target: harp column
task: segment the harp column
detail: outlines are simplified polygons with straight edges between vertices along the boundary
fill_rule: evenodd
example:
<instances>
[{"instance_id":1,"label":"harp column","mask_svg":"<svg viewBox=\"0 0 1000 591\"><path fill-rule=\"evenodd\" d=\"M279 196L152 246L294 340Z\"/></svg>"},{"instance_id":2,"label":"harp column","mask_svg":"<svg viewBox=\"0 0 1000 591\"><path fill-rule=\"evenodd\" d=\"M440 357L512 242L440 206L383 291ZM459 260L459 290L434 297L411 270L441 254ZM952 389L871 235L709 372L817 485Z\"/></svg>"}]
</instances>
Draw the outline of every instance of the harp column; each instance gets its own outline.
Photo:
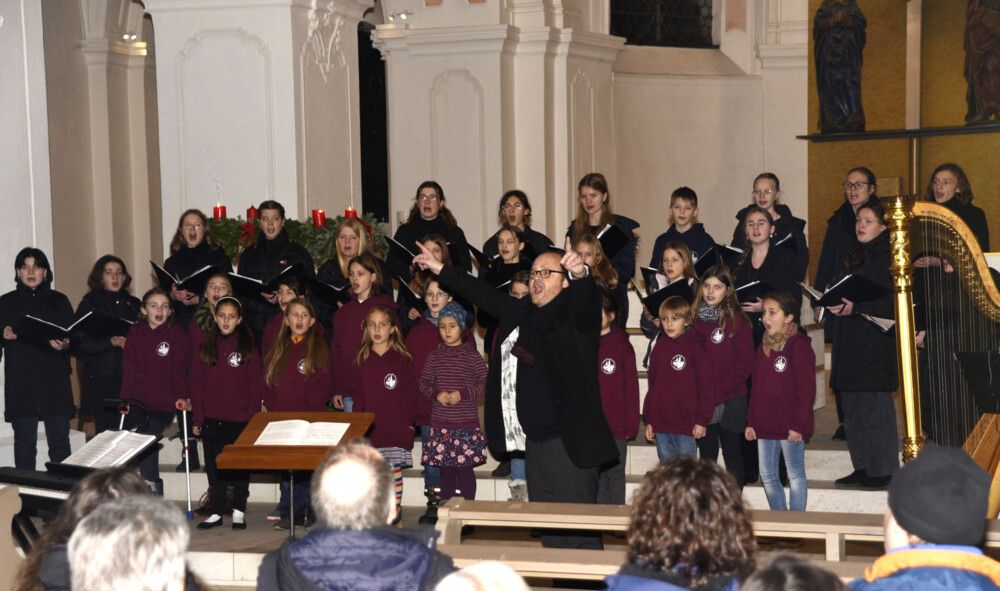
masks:
<instances>
[{"instance_id":1,"label":"harp column","mask_svg":"<svg viewBox=\"0 0 1000 591\"><path fill-rule=\"evenodd\" d=\"M910 261L910 231L912 216L912 199L901 196L892 197L886 220L890 234L891 256L891 273L893 280L895 314L897 321L896 329L898 370L902 396L904 420L904 438L903 461L907 462L915 458L923 446L920 410L920 397L915 337L912 290L912 267Z\"/></svg>"}]
</instances>

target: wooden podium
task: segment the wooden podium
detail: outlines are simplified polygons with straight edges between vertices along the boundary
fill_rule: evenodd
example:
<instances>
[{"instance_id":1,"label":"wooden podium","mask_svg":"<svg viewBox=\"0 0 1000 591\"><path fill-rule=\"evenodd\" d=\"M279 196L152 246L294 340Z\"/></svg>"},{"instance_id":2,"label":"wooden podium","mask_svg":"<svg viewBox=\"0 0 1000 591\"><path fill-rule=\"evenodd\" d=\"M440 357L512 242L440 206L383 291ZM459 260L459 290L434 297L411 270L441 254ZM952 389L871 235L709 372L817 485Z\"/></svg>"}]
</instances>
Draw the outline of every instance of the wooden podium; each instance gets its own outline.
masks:
<instances>
[{"instance_id":1,"label":"wooden podium","mask_svg":"<svg viewBox=\"0 0 1000 591\"><path fill-rule=\"evenodd\" d=\"M309 422L330 422L351 424L341 441L364 437L374 419L374 413L296 412L260 412L254 416L233 444L225 446L217 458L216 463L219 469L260 471L269 470L288 471L294 488L294 471L313 471L329 452L330 446L258 445L253 445L266 426L273 421L292 420L303 420ZM290 536L294 537L295 532L294 496L290 501Z\"/></svg>"},{"instance_id":2,"label":"wooden podium","mask_svg":"<svg viewBox=\"0 0 1000 591\"><path fill-rule=\"evenodd\" d=\"M271 421L302 420L309 422L324 422L349 423L350 425L342 440L364 437L374 419L374 413L296 412L260 412L254 416L234 443L226 446L215 461L219 469L260 471L269 470L294 471L313 471L329 451L329 446L253 445L264 429Z\"/></svg>"}]
</instances>

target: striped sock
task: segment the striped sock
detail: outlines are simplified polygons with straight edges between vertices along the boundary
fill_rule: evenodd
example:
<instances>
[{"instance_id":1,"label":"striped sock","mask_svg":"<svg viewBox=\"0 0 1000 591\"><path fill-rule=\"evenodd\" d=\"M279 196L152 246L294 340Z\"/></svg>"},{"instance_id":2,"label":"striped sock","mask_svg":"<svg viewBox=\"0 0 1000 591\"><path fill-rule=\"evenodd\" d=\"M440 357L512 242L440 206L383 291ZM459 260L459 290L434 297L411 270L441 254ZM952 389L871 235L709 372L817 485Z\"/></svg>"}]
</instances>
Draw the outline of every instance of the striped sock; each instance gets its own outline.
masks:
<instances>
[{"instance_id":1,"label":"striped sock","mask_svg":"<svg viewBox=\"0 0 1000 591\"><path fill-rule=\"evenodd\" d=\"M402 469L399 467L394 467L393 470L394 484L394 488L396 504L396 512L397 518L401 513L401 507L403 492L403 482Z\"/></svg>"}]
</instances>

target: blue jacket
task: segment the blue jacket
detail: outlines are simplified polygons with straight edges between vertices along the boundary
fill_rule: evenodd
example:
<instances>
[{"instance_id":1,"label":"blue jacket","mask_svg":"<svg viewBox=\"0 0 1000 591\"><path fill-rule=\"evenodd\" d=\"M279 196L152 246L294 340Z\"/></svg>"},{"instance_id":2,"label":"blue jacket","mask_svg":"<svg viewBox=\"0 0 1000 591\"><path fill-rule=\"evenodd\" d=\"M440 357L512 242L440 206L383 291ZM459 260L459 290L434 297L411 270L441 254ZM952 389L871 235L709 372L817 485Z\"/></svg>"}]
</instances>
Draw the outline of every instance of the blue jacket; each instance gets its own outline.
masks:
<instances>
[{"instance_id":1,"label":"blue jacket","mask_svg":"<svg viewBox=\"0 0 1000 591\"><path fill-rule=\"evenodd\" d=\"M852 581L849 586L854 591L971 591L1000 589L1000 563L984 555L977 548L964 546L947 546L923 545L891 551L878 559L867 569L865 578Z\"/></svg>"},{"instance_id":2,"label":"blue jacket","mask_svg":"<svg viewBox=\"0 0 1000 591\"><path fill-rule=\"evenodd\" d=\"M657 269L661 269L662 255L668 242L677 241L684 243L690 250L694 259L698 259L716 246L714 239L706 232L702 223L695 223L690 229L682 233L676 230L676 226L672 224L667 231L658 236L655 241L649 266Z\"/></svg>"},{"instance_id":3,"label":"blue jacket","mask_svg":"<svg viewBox=\"0 0 1000 591\"><path fill-rule=\"evenodd\" d=\"M605 578L606 591L686 591L695 589L701 591L736 591L739 587L739 581L733 577L727 576L712 577L705 585L698 587L690 587L686 585L686 578L680 574L650 569L638 564L627 564L622 566L618 573Z\"/></svg>"},{"instance_id":4,"label":"blue jacket","mask_svg":"<svg viewBox=\"0 0 1000 591\"><path fill-rule=\"evenodd\" d=\"M437 533L431 530L407 530L383 526L374 529L359 531L337 530L322 528L315 529L299 540L288 540L277 550L267 554L261 564L258 576L258 589L263 591L288 590L316 591L381 590L405 591L431 590L445 576L454 570L452 559L434 550Z\"/></svg>"}]
</instances>

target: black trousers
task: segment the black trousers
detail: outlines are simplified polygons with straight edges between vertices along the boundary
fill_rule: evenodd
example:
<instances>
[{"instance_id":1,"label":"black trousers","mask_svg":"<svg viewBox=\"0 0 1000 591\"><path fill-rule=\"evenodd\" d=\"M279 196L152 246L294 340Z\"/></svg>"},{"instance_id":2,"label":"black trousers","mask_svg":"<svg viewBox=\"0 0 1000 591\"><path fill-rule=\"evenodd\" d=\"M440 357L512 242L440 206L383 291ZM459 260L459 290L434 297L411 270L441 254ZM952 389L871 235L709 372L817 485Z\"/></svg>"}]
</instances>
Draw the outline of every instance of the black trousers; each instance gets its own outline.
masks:
<instances>
[{"instance_id":1,"label":"black trousers","mask_svg":"<svg viewBox=\"0 0 1000 591\"><path fill-rule=\"evenodd\" d=\"M39 422L43 422L48 448L49 461L54 462L60 462L71 454L69 434L70 428L70 415L48 415L46 416L34 416L17 418L10 420L14 434L14 447L15 467L21 469L36 470L38 429Z\"/></svg>"},{"instance_id":2,"label":"black trousers","mask_svg":"<svg viewBox=\"0 0 1000 591\"><path fill-rule=\"evenodd\" d=\"M205 455L205 468L209 483L212 512L221 515L225 512L228 486L233 488L233 509L246 512L247 501L249 494L249 472L240 470L221 470L217 467L216 460L224 446L234 443L245 427L246 423L205 418L202 430L202 437Z\"/></svg>"},{"instance_id":3,"label":"black trousers","mask_svg":"<svg viewBox=\"0 0 1000 591\"><path fill-rule=\"evenodd\" d=\"M743 450L744 433L736 433L724 428L718 423L712 423L706 427L706 435L700 439L696 440L699 451L699 457L717 462L719 449L721 448L727 471L734 476L739 487L743 487L746 483Z\"/></svg>"},{"instance_id":4,"label":"black trousers","mask_svg":"<svg viewBox=\"0 0 1000 591\"><path fill-rule=\"evenodd\" d=\"M557 437L541 441L526 439L525 461L528 495L533 502L563 502L596 504L597 500L598 480L599 468L579 468L570 459L560 438ZM604 549L600 533L592 532L567 532L559 530L550 530L542 535L543 546L550 547Z\"/></svg>"},{"instance_id":5,"label":"black trousers","mask_svg":"<svg viewBox=\"0 0 1000 591\"><path fill-rule=\"evenodd\" d=\"M838 393L838 400L842 400L845 413L845 425L848 448L854 469L864 469L869 476L878 477L891 476L899 470L899 444L895 411L892 392L849 392L843 391Z\"/></svg>"},{"instance_id":6,"label":"black trousers","mask_svg":"<svg viewBox=\"0 0 1000 591\"><path fill-rule=\"evenodd\" d=\"M144 417L141 412L134 411L126 417L125 428L130 429L139 426L138 432L155 435L158 439L140 458L139 471L143 478L148 482L156 482L159 478L159 455L160 445L158 440L161 438L166 427L170 425L174 418L174 411L149 411Z\"/></svg>"}]
</instances>

